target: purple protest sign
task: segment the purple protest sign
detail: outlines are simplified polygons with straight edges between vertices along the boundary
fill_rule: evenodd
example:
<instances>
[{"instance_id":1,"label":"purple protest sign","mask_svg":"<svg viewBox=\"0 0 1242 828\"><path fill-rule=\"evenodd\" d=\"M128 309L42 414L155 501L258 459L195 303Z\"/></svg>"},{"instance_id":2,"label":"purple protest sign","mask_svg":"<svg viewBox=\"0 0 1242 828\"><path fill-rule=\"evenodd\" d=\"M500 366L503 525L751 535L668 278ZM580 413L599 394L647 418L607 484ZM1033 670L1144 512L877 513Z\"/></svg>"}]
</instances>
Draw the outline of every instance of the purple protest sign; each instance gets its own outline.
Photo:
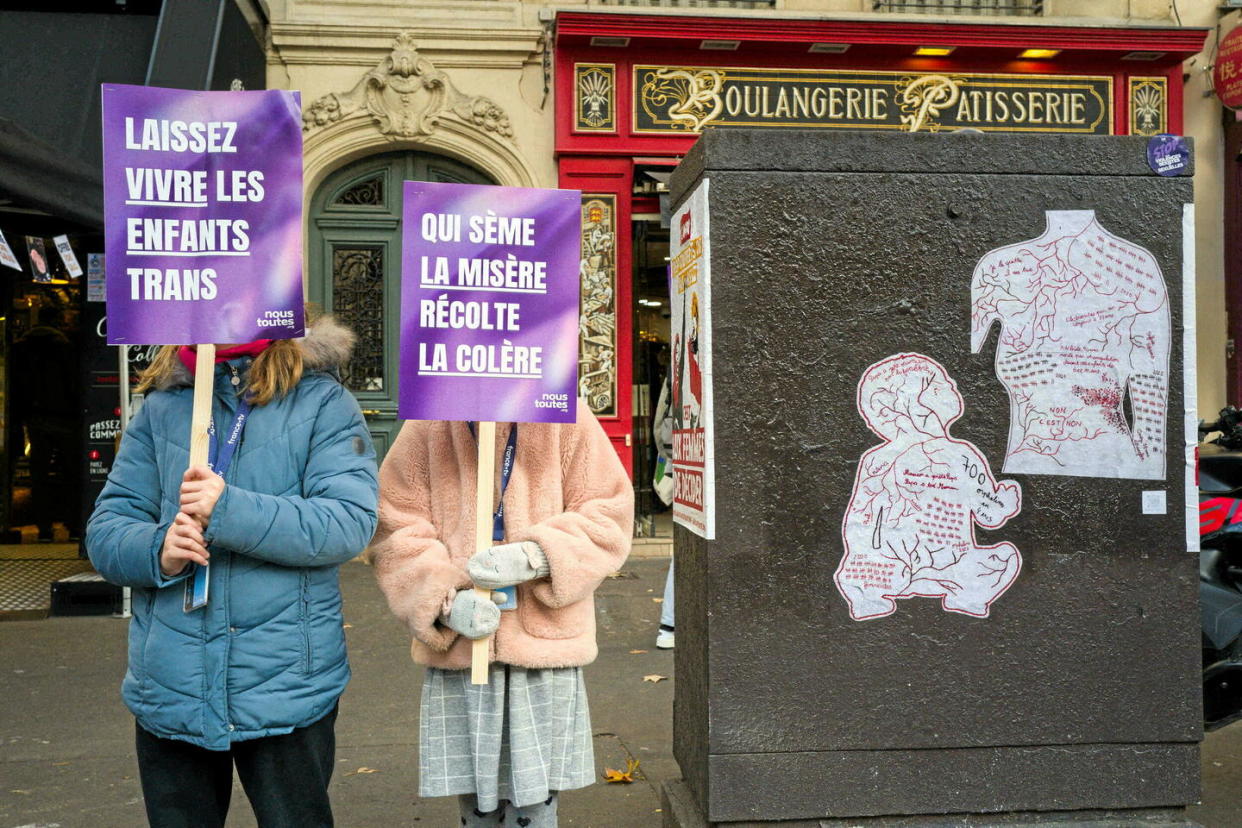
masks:
<instances>
[{"instance_id":1,"label":"purple protest sign","mask_svg":"<svg viewBox=\"0 0 1242 828\"><path fill-rule=\"evenodd\" d=\"M576 418L580 235L580 192L574 191L406 181L404 187L401 354L399 416L405 419L517 422L573 422Z\"/></svg>"},{"instance_id":2,"label":"purple protest sign","mask_svg":"<svg viewBox=\"0 0 1242 828\"><path fill-rule=\"evenodd\" d=\"M294 338L304 334L302 271L302 143L299 93L286 91L205 92L105 84L103 88L103 118L106 243L107 334L109 344L171 344L238 343L263 338Z\"/></svg>"}]
</instances>

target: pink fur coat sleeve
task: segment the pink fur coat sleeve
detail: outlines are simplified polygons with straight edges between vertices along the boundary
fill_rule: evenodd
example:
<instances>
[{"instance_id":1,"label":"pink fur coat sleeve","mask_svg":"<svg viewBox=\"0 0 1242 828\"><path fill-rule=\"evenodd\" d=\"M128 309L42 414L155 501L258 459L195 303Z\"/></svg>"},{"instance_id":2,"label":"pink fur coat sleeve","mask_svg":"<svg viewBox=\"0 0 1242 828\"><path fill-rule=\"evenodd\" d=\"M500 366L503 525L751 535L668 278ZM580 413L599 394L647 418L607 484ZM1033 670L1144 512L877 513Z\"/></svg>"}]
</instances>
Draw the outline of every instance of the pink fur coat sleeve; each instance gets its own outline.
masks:
<instances>
[{"instance_id":1,"label":"pink fur coat sleeve","mask_svg":"<svg viewBox=\"0 0 1242 828\"><path fill-rule=\"evenodd\" d=\"M578 400L578 421L574 426L564 428L561 449L563 511L529 526L515 534L510 541L537 541L547 557L551 575L531 583L533 595L550 608L564 607L590 597L603 580L623 564L630 551L633 517L633 490L629 478L605 432L584 401Z\"/></svg>"},{"instance_id":2,"label":"pink fur coat sleeve","mask_svg":"<svg viewBox=\"0 0 1242 828\"><path fill-rule=\"evenodd\" d=\"M405 462L382 464L380 477L379 526L369 551L379 585L393 613L406 623L412 635L435 652L447 652L458 636L456 632L437 623L441 610L456 589L470 587L470 580L464 569L452 563L448 549L437 537L438 533L431 521L428 448L425 439L415 430L404 428L390 449L391 456L402 458Z\"/></svg>"}]
</instances>

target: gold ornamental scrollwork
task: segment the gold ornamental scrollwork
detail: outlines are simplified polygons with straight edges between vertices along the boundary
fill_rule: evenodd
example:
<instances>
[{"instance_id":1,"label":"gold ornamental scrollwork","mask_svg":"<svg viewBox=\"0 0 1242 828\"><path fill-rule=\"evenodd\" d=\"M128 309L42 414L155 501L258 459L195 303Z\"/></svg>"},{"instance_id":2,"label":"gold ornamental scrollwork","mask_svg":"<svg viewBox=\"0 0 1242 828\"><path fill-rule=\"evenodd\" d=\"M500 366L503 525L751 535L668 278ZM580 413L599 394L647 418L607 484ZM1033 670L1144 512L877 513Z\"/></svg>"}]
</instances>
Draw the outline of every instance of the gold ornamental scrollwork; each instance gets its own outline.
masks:
<instances>
[{"instance_id":1,"label":"gold ornamental scrollwork","mask_svg":"<svg viewBox=\"0 0 1242 828\"><path fill-rule=\"evenodd\" d=\"M935 122L941 111L957 104L961 93L962 80L943 75L926 75L915 78L904 79L896 86L896 99L902 113L901 122L907 132L916 132L926 127L928 131L937 131L940 125Z\"/></svg>"},{"instance_id":2,"label":"gold ornamental scrollwork","mask_svg":"<svg viewBox=\"0 0 1242 828\"><path fill-rule=\"evenodd\" d=\"M584 194L582 198L582 257L580 267L581 295L579 338L579 394L597 416L615 416L617 395L616 356L616 194Z\"/></svg>"},{"instance_id":3,"label":"gold ornamental scrollwork","mask_svg":"<svg viewBox=\"0 0 1242 828\"><path fill-rule=\"evenodd\" d=\"M509 117L497 103L483 96L469 96L457 89L447 75L418 53L413 32L403 32L396 37L392 51L348 92L328 94L313 101L303 112L303 131L308 132L360 113L370 114L382 134L399 138L413 138L428 135L436 129L441 118L449 115L506 138L513 138Z\"/></svg>"},{"instance_id":4,"label":"gold ornamental scrollwork","mask_svg":"<svg viewBox=\"0 0 1242 828\"><path fill-rule=\"evenodd\" d=\"M576 86L576 108L575 129L579 131L608 132L616 131L616 97L615 66L611 64L575 64Z\"/></svg>"},{"instance_id":5,"label":"gold ornamental scrollwork","mask_svg":"<svg viewBox=\"0 0 1242 828\"><path fill-rule=\"evenodd\" d=\"M698 132L721 114L724 104L722 93L726 78L725 72L713 69L660 68L645 74L640 92L640 100L646 112L656 120L667 119L691 132Z\"/></svg>"},{"instance_id":6,"label":"gold ornamental scrollwork","mask_svg":"<svg viewBox=\"0 0 1242 828\"><path fill-rule=\"evenodd\" d=\"M1161 77L1139 78L1134 76L1130 80L1130 133L1136 135L1153 136L1167 131L1167 78Z\"/></svg>"}]
</instances>

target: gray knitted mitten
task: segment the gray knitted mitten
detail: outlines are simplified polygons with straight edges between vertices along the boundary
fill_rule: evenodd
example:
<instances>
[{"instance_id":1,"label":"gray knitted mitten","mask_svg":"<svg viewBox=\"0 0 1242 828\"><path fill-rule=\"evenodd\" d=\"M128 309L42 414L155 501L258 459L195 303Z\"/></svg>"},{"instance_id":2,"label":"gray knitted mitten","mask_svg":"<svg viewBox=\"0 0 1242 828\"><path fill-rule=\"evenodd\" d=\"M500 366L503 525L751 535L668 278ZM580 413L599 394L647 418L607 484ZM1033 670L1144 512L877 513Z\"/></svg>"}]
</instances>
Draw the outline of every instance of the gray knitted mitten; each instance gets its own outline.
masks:
<instances>
[{"instance_id":1,"label":"gray knitted mitten","mask_svg":"<svg viewBox=\"0 0 1242 828\"><path fill-rule=\"evenodd\" d=\"M473 590L461 590L455 595L449 615L442 619L446 625L461 635L471 639L485 638L496 631L500 623L500 612L495 599L499 598L503 603L504 595L494 595L485 597L478 594Z\"/></svg>"},{"instance_id":2,"label":"gray knitted mitten","mask_svg":"<svg viewBox=\"0 0 1242 828\"><path fill-rule=\"evenodd\" d=\"M539 545L532 541L496 545L472 556L467 563L467 571L475 585L482 588L497 589L514 585L550 575L550 568L545 554Z\"/></svg>"}]
</instances>

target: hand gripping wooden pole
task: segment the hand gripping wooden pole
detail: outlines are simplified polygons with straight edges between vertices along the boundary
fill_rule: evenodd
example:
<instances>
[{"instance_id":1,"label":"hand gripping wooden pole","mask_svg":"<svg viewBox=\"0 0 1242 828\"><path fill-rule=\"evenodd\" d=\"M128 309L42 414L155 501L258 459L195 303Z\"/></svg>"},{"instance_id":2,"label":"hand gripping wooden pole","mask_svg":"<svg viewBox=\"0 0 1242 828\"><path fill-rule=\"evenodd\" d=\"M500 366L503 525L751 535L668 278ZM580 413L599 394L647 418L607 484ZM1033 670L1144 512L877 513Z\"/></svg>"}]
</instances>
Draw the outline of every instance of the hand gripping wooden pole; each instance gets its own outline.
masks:
<instances>
[{"instance_id":1,"label":"hand gripping wooden pole","mask_svg":"<svg viewBox=\"0 0 1242 828\"><path fill-rule=\"evenodd\" d=\"M202 465L208 463L209 445L209 437L208 430L211 418L214 384L215 344L199 344L196 349L196 359L191 428L189 466Z\"/></svg>"},{"instance_id":2,"label":"hand gripping wooden pole","mask_svg":"<svg viewBox=\"0 0 1242 828\"><path fill-rule=\"evenodd\" d=\"M476 489L476 551L486 551L493 543L494 486L495 482L495 422L478 422L477 427L477 447L478 455ZM489 675L489 653L491 641L491 636L474 640L472 647L472 660L471 683L477 685L487 685ZM491 601L492 590L475 587L476 594L481 598Z\"/></svg>"}]
</instances>

